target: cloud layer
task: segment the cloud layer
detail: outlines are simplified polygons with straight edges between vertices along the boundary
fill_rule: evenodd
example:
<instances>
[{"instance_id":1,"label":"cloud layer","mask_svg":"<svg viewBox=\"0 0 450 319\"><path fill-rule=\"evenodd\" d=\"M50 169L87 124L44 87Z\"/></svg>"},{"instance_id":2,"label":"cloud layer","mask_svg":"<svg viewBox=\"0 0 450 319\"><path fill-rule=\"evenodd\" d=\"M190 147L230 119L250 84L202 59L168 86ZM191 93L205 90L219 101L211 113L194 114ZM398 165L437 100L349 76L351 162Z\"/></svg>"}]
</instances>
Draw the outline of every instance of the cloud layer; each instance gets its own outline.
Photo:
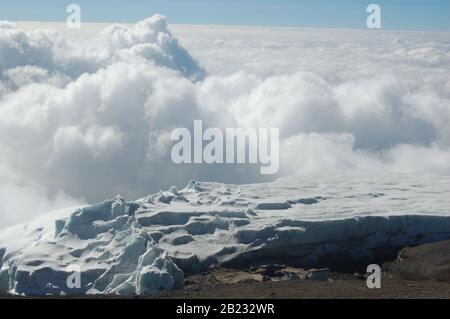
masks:
<instances>
[{"instance_id":1,"label":"cloud layer","mask_svg":"<svg viewBox=\"0 0 450 319\"><path fill-rule=\"evenodd\" d=\"M166 20L156 15L133 26L112 25L93 38L78 40L69 39L56 32L41 30L26 32L7 22L0 23L0 176L0 227L27 219L49 209L110 198L118 193L134 199L172 185L182 186L190 178L240 183L262 181L258 166L234 165L173 165L170 160L170 132L177 127L192 127L194 119L202 119L206 127L278 127L281 135L281 174L305 173L317 170L357 169L413 173L450 173L450 69L449 39L436 33L436 39L411 38L408 34L406 45L397 34L395 40L371 42L355 36L346 43L338 31L331 31L327 38L312 31L297 42L289 40L290 31L278 30L276 41L241 40L242 52L236 52L229 43L244 38L241 33L224 32L229 38L212 40L212 30L203 40L184 39L197 58L211 70L209 74L180 44L167 28ZM290 50L299 43L307 61L292 59ZM249 67L244 61L260 62L258 67ZM371 45L376 49L377 59L372 55ZM273 55L277 52L286 52L285 56Z\"/></svg>"}]
</instances>

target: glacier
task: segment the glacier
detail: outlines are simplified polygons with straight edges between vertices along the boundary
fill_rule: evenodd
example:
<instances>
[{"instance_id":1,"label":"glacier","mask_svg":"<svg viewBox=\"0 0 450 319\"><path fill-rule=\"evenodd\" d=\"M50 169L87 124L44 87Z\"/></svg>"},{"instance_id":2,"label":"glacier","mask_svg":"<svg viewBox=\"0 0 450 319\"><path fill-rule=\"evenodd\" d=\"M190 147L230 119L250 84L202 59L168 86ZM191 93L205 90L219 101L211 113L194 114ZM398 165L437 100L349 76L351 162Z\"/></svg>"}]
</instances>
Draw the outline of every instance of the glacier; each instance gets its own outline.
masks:
<instances>
[{"instance_id":1,"label":"glacier","mask_svg":"<svg viewBox=\"0 0 450 319\"><path fill-rule=\"evenodd\" d=\"M33 221L0 230L0 290L14 294L35 295L115 294L122 295L151 294L183 287L184 277L218 266L240 268L266 264L285 264L304 267L329 267L338 271L349 272L361 270L369 263L395 259L397 251L403 247L450 239L450 177L445 175L373 174L359 172L319 173L286 177L270 183L241 185L191 181L180 191L176 187L130 202L120 196L97 204L64 209L48 213ZM78 288L68 288L67 279L74 269L79 269L81 284Z\"/></svg>"}]
</instances>

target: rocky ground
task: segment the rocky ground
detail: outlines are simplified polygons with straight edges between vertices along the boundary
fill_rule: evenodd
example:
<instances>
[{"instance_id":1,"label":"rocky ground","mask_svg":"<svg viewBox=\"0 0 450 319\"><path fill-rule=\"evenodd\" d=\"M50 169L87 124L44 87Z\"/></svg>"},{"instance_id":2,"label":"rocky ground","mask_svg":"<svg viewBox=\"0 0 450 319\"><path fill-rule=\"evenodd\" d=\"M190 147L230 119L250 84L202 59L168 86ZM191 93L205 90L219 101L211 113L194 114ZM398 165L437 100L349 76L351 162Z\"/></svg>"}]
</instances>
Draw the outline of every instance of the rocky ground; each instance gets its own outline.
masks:
<instances>
[{"instance_id":1,"label":"rocky ground","mask_svg":"<svg viewBox=\"0 0 450 319\"><path fill-rule=\"evenodd\" d=\"M409 280L436 281L450 283L450 241L444 241L432 244L422 245L416 247L403 249L398 256L398 260L394 262L385 263L383 268L391 277Z\"/></svg>"},{"instance_id":2,"label":"rocky ground","mask_svg":"<svg viewBox=\"0 0 450 319\"><path fill-rule=\"evenodd\" d=\"M441 298L450 298L450 283L426 281L410 281L387 278L382 281L382 288L371 290L367 288L365 280L349 276L350 277L329 281L300 280L256 282L244 282L229 284L220 284L213 286L188 286L183 291L179 291L163 296L164 298L191 299L226 298L261 299L270 298L305 299L337 299L358 298L393 299L416 298L430 298L434 299Z\"/></svg>"}]
</instances>

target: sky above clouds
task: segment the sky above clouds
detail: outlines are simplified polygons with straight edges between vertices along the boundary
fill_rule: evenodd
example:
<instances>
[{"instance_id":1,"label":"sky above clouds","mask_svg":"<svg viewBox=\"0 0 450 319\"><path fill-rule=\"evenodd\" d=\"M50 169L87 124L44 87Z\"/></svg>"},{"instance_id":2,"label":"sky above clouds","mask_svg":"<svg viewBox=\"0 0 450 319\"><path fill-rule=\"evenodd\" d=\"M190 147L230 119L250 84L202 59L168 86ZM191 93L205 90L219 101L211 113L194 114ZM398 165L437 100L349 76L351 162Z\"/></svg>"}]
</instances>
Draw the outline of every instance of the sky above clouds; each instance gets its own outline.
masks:
<instances>
[{"instance_id":1,"label":"sky above clouds","mask_svg":"<svg viewBox=\"0 0 450 319\"><path fill-rule=\"evenodd\" d=\"M128 199L135 199L174 185L182 187L191 179L232 183L258 182L283 176L318 171L357 170L426 174L450 174L450 34L360 30L347 31L318 29L251 28L184 26L168 26L165 17L155 16L135 24L109 26L99 34L72 35L49 29L25 31L11 23L0 21L0 205L0 227L23 221L52 209L99 201L121 194ZM280 127L281 166L280 175L262 177L258 166L220 165L174 165L170 159L170 133L177 127L191 128L195 119L202 119L205 127Z\"/></svg>"},{"instance_id":2,"label":"sky above clouds","mask_svg":"<svg viewBox=\"0 0 450 319\"><path fill-rule=\"evenodd\" d=\"M383 28L387 29L408 30L421 30L450 31L450 2L446 0L340 0L335 1L315 0L176 0L130 0L126 1L116 0L83 0L71 1L49 0L36 1L32 0L17 0L15 1L1 1L0 6L0 20L29 21L65 21L67 16L66 11L67 4L75 3L81 5L83 20L87 22L134 22L157 13L162 13L169 18L170 23L193 24L253 25L260 26L280 26L340 28L365 28L367 15L366 10L368 4L373 3L379 4L382 8Z\"/></svg>"}]
</instances>

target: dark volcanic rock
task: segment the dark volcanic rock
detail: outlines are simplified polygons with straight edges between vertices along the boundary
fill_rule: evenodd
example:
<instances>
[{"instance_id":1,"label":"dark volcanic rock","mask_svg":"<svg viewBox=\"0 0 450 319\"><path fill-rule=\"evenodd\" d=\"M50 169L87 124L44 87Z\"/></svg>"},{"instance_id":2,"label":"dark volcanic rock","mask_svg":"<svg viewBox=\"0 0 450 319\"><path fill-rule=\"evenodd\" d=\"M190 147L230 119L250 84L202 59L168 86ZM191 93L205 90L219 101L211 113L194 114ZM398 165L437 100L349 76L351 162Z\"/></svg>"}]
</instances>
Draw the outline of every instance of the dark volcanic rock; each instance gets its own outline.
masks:
<instances>
[{"instance_id":1,"label":"dark volcanic rock","mask_svg":"<svg viewBox=\"0 0 450 319\"><path fill-rule=\"evenodd\" d=\"M415 247L402 249L399 254L397 262L388 262L383 265L383 269L391 276L408 280L421 281L425 280L438 281L450 283L450 241L444 241L435 243L422 245Z\"/></svg>"}]
</instances>

